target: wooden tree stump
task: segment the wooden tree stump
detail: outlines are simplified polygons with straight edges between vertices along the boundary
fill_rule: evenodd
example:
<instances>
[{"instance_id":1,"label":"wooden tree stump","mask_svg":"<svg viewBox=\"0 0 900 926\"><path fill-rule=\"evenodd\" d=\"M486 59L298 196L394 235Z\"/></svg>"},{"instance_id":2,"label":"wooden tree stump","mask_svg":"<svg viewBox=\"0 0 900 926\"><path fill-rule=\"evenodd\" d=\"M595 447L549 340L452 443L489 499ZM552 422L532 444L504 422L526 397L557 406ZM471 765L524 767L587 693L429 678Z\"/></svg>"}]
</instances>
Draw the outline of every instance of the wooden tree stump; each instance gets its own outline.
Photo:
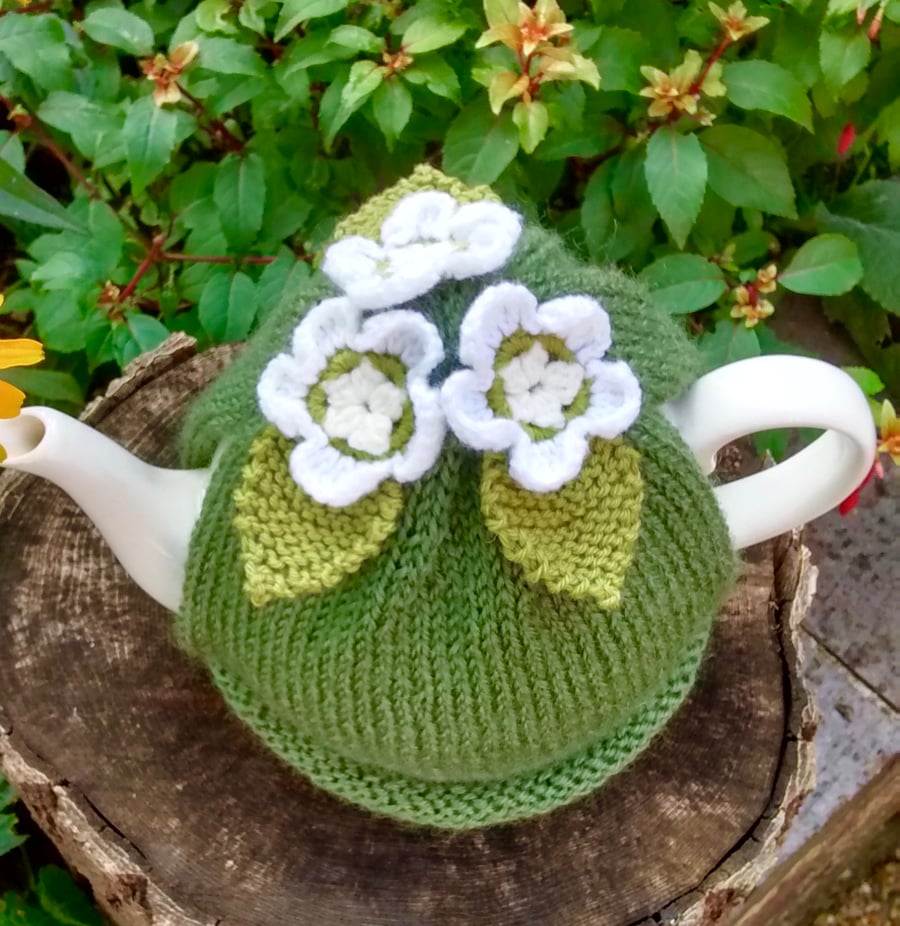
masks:
<instances>
[{"instance_id":1,"label":"wooden tree stump","mask_svg":"<svg viewBox=\"0 0 900 926\"><path fill-rule=\"evenodd\" d=\"M4 772L72 867L89 879L101 907L122 926L279 926L621 926L648 923L710 924L721 922L773 862L776 846L811 783L813 714L798 675L794 630L811 597L812 571L796 537L750 551L741 582L721 613L700 680L689 700L644 755L595 794L557 812L523 823L461 833L412 828L379 818L323 794L273 756L229 712L203 670L173 646L170 616L129 581L88 520L61 491L32 477L6 473L0 480L0 584L7 600L0 612L0 760ZM173 465L173 441L186 403L234 354L228 347L195 356L189 338L178 336L137 364L86 414L89 421L153 463Z\"/></svg>"}]
</instances>

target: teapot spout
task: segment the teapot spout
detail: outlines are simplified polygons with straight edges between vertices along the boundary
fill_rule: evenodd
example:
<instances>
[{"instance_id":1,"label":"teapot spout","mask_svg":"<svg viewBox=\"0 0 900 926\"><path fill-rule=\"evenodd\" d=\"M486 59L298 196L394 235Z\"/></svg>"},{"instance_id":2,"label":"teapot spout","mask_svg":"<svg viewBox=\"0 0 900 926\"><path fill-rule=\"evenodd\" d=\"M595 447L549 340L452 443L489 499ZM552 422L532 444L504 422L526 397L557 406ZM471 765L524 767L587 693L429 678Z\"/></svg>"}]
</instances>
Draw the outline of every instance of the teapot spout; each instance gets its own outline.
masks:
<instances>
[{"instance_id":1,"label":"teapot spout","mask_svg":"<svg viewBox=\"0 0 900 926\"><path fill-rule=\"evenodd\" d=\"M189 542L211 475L211 470L174 470L155 467L141 461L109 438L73 418L49 408L31 406L12 419L0 419L0 444L7 453L0 466L47 478L67 493L90 517L122 565L140 587L165 607L176 612L180 606Z\"/></svg>"}]
</instances>

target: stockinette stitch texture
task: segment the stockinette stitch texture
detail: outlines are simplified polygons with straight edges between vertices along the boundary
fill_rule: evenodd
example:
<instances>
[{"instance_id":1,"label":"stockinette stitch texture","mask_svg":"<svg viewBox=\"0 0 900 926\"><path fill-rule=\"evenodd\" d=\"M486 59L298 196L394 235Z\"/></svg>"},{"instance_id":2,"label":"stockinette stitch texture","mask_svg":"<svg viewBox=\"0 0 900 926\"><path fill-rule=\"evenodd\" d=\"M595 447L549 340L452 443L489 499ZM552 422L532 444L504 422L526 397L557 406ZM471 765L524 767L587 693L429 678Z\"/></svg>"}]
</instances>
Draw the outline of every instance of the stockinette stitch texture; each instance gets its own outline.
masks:
<instances>
[{"instance_id":1,"label":"stockinette stitch texture","mask_svg":"<svg viewBox=\"0 0 900 926\"><path fill-rule=\"evenodd\" d=\"M498 271L471 279L447 279L409 304L437 327L446 353L430 379L439 384L459 368L459 329L471 304L492 284L521 283L542 303L568 294L586 294L600 301L613 324L609 360L625 360L640 382L643 400L636 421L614 441L594 437L579 476L554 493L531 493L509 476L504 453L477 453L448 431L435 464L418 480L402 485L389 479L357 502L339 509L313 501L287 474L289 444L260 413L254 388L269 361L289 346L293 330L312 307L341 294L321 273L299 283L272 312L242 355L192 407L183 437L183 461L191 467L218 461L191 544L183 606L175 624L180 643L205 663L231 707L278 755L325 790L374 811L416 824L462 829L516 820L551 810L591 792L640 754L681 704L695 680L715 614L735 571L727 530L706 479L658 406L681 393L699 372L693 346L668 316L655 311L636 282L614 269L583 266L548 231L526 225L511 257ZM494 196L422 168L338 227L338 237L362 234L377 240L380 223L411 191L440 188L468 203Z\"/></svg>"}]
</instances>

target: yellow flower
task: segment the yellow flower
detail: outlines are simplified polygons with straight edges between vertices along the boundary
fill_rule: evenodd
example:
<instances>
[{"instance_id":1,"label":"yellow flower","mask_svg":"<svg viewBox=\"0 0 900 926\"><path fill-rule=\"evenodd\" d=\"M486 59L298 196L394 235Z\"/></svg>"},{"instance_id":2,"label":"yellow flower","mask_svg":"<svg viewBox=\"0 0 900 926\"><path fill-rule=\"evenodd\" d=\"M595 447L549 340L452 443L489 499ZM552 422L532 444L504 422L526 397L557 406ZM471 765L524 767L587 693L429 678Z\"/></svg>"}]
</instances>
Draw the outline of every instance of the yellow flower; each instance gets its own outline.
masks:
<instances>
[{"instance_id":1,"label":"yellow flower","mask_svg":"<svg viewBox=\"0 0 900 926\"><path fill-rule=\"evenodd\" d=\"M900 421L892 404L889 400L884 400L881 411L880 430L880 442L877 449L879 453L888 453L895 465L900 465Z\"/></svg>"},{"instance_id":2,"label":"yellow flower","mask_svg":"<svg viewBox=\"0 0 900 926\"><path fill-rule=\"evenodd\" d=\"M565 21L565 16L555 0L538 0L533 8L516 0L485 0L484 6L489 29L481 35L476 44L476 48L486 47L496 42L500 42L515 51L520 52L527 58L540 46L549 43L556 38L567 40L575 27Z\"/></svg>"},{"instance_id":3,"label":"yellow flower","mask_svg":"<svg viewBox=\"0 0 900 926\"><path fill-rule=\"evenodd\" d=\"M760 16L748 16L746 8L742 2L735 2L731 4L726 12L714 3L710 2L709 7L713 14L723 26L729 39L734 42L762 28L770 22L768 18Z\"/></svg>"},{"instance_id":4,"label":"yellow flower","mask_svg":"<svg viewBox=\"0 0 900 926\"><path fill-rule=\"evenodd\" d=\"M697 50L689 50L681 64L669 73L650 66L641 67L641 72L651 85L639 91L640 95L653 99L647 110L650 118L665 118L675 111L693 116L697 114L702 124L711 124L713 117L706 109L699 110L698 101L701 92L711 96L722 96L726 90L720 79L722 69L718 62L710 67L699 86L695 86L703 70L703 59Z\"/></svg>"},{"instance_id":5,"label":"yellow flower","mask_svg":"<svg viewBox=\"0 0 900 926\"><path fill-rule=\"evenodd\" d=\"M777 288L777 266L774 262L757 271L757 292L765 294L772 294Z\"/></svg>"},{"instance_id":6,"label":"yellow flower","mask_svg":"<svg viewBox=\"0 0 900 926\"><path fill-rule=\"evenodd\" d=\"M736 319L745 318L745 327L750 328L755 326L759 321L772 315L775 310L773 305L770 301L758 298L755 292L751 291L747 286L741 285L734 289L735 304L731 310L731 317Z\"/></svg>"},{"instance_id":7,"label":"yellow flower","mask_svg":"<svg viewBox=\"0 0 900 926\"><path fill-rule=\"evenodd\" d=\"M39 342L29 339L14 339L10 340L0 340L0 371L16 367L32 365L40 362L43 358L43 348ZM22 391L8 383L0 381L0 418L8 418L15 417L19 412L25 397ZM0 297L0 305L2 305L2 297Z\"/></svg>"},{"instance_id":8,"label":"yellow flower","mask_svg":"<svg viewBox=\"0 0 900 926\"><path fill-rule=\"evenodd\" d=\"M199 52L199 44L194 41L187 41L177 46L168 57L160 53L141 62L141 68L147 79L154 81L156 85L153 92L154 103L160 107L169 103L177 103L183 95L176 81L186 66L192 62Z\"/></svg>"}]
</instances>

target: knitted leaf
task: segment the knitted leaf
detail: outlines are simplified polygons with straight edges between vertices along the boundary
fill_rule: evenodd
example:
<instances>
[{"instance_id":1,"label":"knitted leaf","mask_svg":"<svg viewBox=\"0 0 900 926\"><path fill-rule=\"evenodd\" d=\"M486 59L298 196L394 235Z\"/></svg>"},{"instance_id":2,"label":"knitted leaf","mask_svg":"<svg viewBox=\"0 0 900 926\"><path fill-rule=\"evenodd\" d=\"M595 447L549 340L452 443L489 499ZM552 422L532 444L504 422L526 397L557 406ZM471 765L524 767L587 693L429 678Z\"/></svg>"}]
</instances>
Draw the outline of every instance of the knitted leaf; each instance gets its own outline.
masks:
<instances>
[{"instance_id":1,"label":"knitted leaf","mask_svg":"<svg viewBox=\"0 0 900 926\"><path fill-rule=\"evenodd\" d=\"M602 608L613 610L619 607L625 577L632 560L639 529L643 489L638 452L621 441L595 440L578 477L553 493L540 494L527 491L510 477L505 454L487 454L484 459L481 487L481 506L488 528L499 538L506 558L521 565L529 582L542 581L551 592L565 592L575 598L593 597Z\"/></svg>"},{"instance_id":2,"label":"knitted leaf","mask_svg":"<svg viewBox=\"0 0 900 926\"><path fill-rule=\"evenodd\" d=\"M333 508L320 504L306 494L293 480L288 469L288 458L293 445L270 427L254 441L234 497L237 514L233 522L240 536L244 576L244 591L255 606L262 606L276 599L321 592L334 586L359 569L365 561L378 554L385 540L395 531L402 508L403 499L401 485L391 480L385 481L371 494L344 508Z\"/></svg>"}]
</instances>

